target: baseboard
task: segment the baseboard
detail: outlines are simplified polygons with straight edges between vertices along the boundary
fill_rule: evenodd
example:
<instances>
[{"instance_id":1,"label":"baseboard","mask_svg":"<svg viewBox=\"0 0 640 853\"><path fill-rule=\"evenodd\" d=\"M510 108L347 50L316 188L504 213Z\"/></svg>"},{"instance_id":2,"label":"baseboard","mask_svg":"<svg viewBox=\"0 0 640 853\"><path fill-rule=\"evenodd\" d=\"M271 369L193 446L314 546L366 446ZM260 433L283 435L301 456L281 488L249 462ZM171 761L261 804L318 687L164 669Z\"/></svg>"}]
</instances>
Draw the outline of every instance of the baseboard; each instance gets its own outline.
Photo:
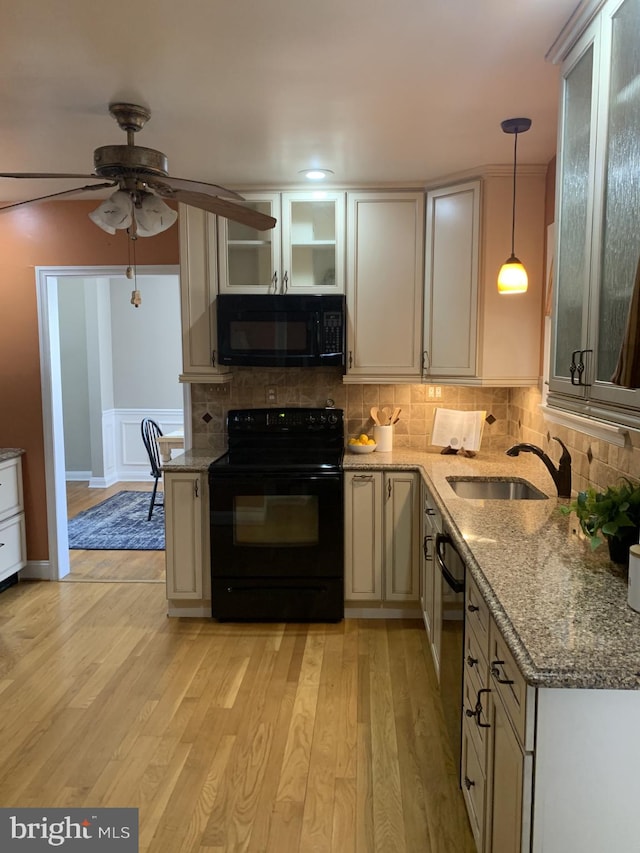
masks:
<instances>
[{"instance_id":1,"label":"baseboard","mask_svg":"<svg viewBox=\"0 0 640 853\"><path fill-rule=\"evenodd\" d=\"M44 561L28 561L26 566L19 573L21 580L51 580L51 565L49 560Z\"/></svg>"},{"instance_id":2,"label":"baseboard","mask_svg":"<svg viewBox=\"0 0 640 853\"><path fill-rule=\"evenodd\" d=\"M85 481L89 481L92 477L92 473L89 469L88 471L65 471L65 480L68 482Z\"/></svg>"},{"instance_id":3,"label":"baseboard","mask_svg":"<svg viewBox=\"0 0 640 853\"><path fill-rule=\"evenodd\" d=\"M422 614L418 606L396 607L382 606L378 608L372 607L356 607L349 605L345 605L344 614L344 619L392 619L421 618Z\"/></svg>"}]
</instances>

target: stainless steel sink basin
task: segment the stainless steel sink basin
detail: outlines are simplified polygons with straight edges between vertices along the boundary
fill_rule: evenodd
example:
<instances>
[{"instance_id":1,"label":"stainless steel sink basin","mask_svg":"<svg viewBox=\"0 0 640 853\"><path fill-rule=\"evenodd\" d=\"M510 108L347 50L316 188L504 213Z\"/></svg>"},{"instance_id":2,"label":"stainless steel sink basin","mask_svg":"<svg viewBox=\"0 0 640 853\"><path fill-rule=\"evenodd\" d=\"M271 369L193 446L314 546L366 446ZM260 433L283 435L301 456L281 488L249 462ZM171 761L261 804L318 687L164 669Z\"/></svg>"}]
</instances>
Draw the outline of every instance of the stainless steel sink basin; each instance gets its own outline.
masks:
<instances>
[{"instance_id":1,"label":"stainless steel sink basin","mask_svg":"<svg viewBox=\"0 0 640 853\"><path fill-rule=\"evenodd\" d=\"M545 500L547 496L527 481L519 478L481 477L453 477L447 477L447 481L457 496L471 500Z\"/></svg>"}]
</instances>

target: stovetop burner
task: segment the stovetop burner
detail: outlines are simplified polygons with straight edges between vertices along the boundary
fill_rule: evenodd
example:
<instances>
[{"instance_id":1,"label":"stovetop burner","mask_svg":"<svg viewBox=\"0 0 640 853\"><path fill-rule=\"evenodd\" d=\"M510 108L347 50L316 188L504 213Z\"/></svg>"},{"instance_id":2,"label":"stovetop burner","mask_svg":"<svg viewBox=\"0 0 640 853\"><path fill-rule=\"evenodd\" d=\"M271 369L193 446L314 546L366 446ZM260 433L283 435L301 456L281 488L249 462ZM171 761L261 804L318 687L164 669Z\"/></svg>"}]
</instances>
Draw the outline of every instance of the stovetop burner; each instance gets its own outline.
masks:
<instances>
[{"instance_id":1,"label":"stovetop burner","mask_svg":"<svg viewBox=\"0 0 640 853\"><path fill-rule=\"evenodd\" d=\"M228 452L212 463L209 470L213 473L235 471L334 471L341 470L344 450L344 429L343 410L323 408L292 408L230 410L227 417L228 443Z\"/></svg>"}]
</instances>

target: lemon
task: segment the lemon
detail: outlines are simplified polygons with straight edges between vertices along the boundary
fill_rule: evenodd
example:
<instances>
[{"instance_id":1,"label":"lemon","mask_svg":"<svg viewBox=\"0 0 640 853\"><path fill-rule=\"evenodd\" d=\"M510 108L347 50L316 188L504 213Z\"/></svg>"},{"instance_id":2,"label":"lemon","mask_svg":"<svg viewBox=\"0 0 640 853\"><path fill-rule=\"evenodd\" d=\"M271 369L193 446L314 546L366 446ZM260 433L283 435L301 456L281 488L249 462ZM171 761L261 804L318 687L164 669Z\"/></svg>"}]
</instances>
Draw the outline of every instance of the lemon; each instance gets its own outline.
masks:
<instances>
[{"instance_id":1,"label":"lemon","mask_svg":"<svg viewBox=\"0 0 640 853\"><path fill-rule=\"evenodd\" d=\"M359 437L359 442L362 444L367 444L369 440L368 436L365 434L361 434Z\"/></svg>"},{"instance_id":2,"label":"lemon","mask_svg":"<svg viewBox=\"0 0 640 853\"><path fill-rule=\"evenodd\" d=\"M370 438L367 442L368 445L375 445L376 443L374 439Z\"/></svg>"},{"instance_id":3,"label":"lemon","mask_svg":"<svg viewBox=\"0 0 640 853\"><path fill-rule=\"evenodd\" d=\"M352 437L353 438L349 438L348 443L349 445L353 445L357 444L357 440L356 439Z\"/></svg>"}]
</instances>

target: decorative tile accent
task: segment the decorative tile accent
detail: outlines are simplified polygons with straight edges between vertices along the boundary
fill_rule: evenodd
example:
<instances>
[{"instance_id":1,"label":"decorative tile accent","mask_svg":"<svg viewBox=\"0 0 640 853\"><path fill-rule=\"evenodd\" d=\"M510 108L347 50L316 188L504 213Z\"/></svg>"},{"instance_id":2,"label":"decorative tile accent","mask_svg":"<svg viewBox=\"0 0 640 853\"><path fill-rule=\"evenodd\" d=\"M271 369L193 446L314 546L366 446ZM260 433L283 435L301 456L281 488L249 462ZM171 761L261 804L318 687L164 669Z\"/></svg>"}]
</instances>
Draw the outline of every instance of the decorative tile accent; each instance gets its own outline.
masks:
<instances>
[{"instance_id":1,"label":"decorative tile accent","mask_svg":"<svg viewBox=\"0 0 640 853\"><path fill-rule=\"evenodd\" d=\"M496 418L491 413L486 416L485 420L487 424L492 425L496 420Z\"/></svg>"},{"instance_id":2,"label":"decorative tile accent","mask_svg":"<svg viewBox=\"0 0 640 853\"><path fill-rule=\"evenodd\" d=\"M202 420L206 423L209 423L213 418L211 414L208 413L210 412L204 412L206 413L202 416Z\"/></svg>"},{"instance_id":3,"label":"decorative tile accent","mask_svg":"<svg viewBox=\"0 0 640 853\"><path fill-rule=\"evenodd\" d=\"M589 464L591 464L593 460L593 455L592 450L590 445L589 447L586 454Z\"/></svg>"}]
</instances>

